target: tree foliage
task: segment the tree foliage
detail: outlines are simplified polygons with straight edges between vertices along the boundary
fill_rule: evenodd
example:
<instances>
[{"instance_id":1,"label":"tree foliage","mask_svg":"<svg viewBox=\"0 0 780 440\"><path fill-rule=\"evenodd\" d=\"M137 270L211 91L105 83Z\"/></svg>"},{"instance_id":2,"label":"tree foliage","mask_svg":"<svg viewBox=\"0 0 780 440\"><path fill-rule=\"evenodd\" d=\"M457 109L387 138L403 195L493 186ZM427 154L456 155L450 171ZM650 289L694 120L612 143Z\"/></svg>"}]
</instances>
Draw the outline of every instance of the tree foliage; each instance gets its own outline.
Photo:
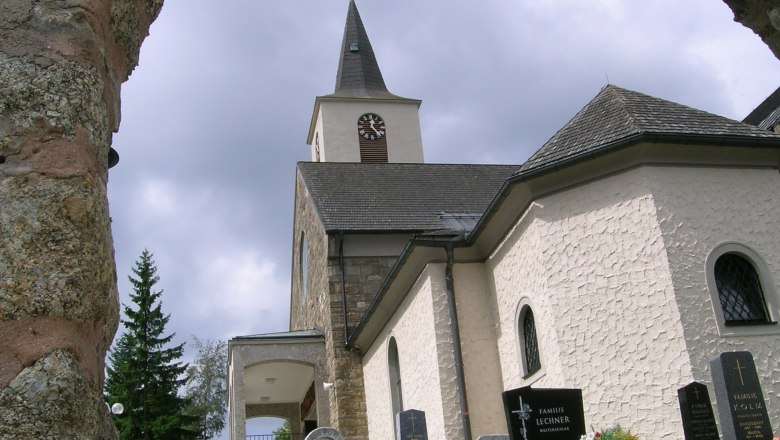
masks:
<instances>
[{"instance_id":1,"label":"tree foliage","mask_svg":"<svg viewBox=\"0 0 780 440\"><path fill-rule=\"evenodd\" d=\"M134 292L129 295L136 308L124 306L124 314L126 318L122 320L126 330L120 337L109 355L105 391L108 403L123 403L126 412L114 418L121 440L159 440L196 438L196 433L187 427L192 426L192 418L184 413L187 401L178 395L178 390L185 382L184 373L188 366L180 362L184 344L168 347L174 334L165 335L165 327L171 316L162 313L161 291L155 291L154 286L159 280L151 254L145 249L132 270L135 277L129 276Z\"/></svg>"},{"instance_id":2,"label":"tree foliage","mask_svg":"<svg viewBox=\"0 0 780 440\"><path fill-rule=\"evenodd\" d=\"M187 387L185 395L189 402L187 413L197 418L196 422L197 430L202 432L202 439L212 439L220 434L225 425L227 390L227 345L224 341L208 340L202 341L193 335L193 344L198 352L188 369Z\"/></svg>"},{"instance_id":3,"label":"tree foliage","mask_svg":"<svg viewBox=\"0 0 780 440\"><path fill-rule=\"evenodd\" d=\"M289 420L285 419L284 424L272 432L274 436L274 440L292 440L292 434L291 425Z\"/></svg>"}]
</instances>

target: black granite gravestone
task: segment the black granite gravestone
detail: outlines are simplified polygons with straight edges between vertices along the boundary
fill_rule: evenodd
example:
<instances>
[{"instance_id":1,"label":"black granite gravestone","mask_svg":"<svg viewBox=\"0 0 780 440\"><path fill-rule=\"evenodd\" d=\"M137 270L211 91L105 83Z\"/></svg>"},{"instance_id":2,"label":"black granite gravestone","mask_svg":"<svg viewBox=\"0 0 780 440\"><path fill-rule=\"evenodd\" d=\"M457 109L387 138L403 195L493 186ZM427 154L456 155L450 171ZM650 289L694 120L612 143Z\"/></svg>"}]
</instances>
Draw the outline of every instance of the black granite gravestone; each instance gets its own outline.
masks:
<instances>
[{"instance_id":1,"label":"black granite gravestone","mask_svg":"<svg viewBox=\"0 0 780 440\"><path fill-rule=\"evenodd\" d=\"M722 353L710 361L711 370L720 419L723 440L772 440L772 432L758 376L751 353L743 351Z\"/></svg>"},{"instance_id":2,"label":"black granite gravestone","mask_svg":"<svg viewBox=\"0 0 780 440\"><path fill-rule=\"evenodd\" d=\"M508 429L512 440L579 440L581 436L585 434L585 425L581 389L533 389L529 386L502 392Z\"/></svg>"},{"instance_id":3,"label":"black granite gravestone","mask_svg":"<svg viewBox=\"0 0 780 440\"><path fill-rule=\"evenodd\" d=\"M396 416L396 440L428 440L426 422L425 417L425 413L422 411L411 409L398 413Z\"/></svg>"},{"instance_id":4,"label":"black granite gravestone","mask_svg":"<svg viewBox=\"0 0 780 440\"><path fill-rule=\"evenodd\" d=\"M706 385L697 382L693 382L682 388L678 389L678 397L682 419L685 440L719 440L718 432Z\"/></svg>"}]
</instances>

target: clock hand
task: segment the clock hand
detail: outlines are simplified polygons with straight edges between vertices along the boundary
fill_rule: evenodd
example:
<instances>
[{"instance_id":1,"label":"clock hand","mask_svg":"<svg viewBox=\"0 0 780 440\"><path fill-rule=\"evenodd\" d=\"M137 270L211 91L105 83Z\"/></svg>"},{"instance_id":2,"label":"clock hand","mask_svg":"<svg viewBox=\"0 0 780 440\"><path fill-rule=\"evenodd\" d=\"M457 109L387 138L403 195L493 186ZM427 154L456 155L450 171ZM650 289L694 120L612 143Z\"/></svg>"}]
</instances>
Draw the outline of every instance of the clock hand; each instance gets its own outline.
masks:
<instances>
[{"instance_id":1,"label":"clock hand","mask_svg":"<svg viewBox=\"0 0 780 440\"><path fill-rule=\"evenodd\" d=\"M380 131L377 130L374 125L374 121L372 118L370 121L370 126L373 131L378 135L381 136L381 135Z\"/></svg>"}]
</instances>

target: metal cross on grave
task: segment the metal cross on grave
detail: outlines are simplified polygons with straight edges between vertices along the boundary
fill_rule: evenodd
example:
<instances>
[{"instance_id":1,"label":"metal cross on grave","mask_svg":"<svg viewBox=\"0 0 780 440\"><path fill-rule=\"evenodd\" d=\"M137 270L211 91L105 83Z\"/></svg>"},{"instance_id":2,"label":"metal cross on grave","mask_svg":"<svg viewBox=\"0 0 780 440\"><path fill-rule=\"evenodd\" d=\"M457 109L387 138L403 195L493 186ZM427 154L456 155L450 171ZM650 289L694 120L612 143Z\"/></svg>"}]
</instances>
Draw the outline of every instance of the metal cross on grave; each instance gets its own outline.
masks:
<instances>
[{"instance_id":1,"label":"metal cross on grave","mask_svg":"<svg viewBox=\"0 0 780 440\"><path fill-rule=\"evenodd\" d=\"M522 423L522 434L524 439L528 440L526 425L526 421L530 419L532 410L528 404L524 404L521 395L519 398L519 409L511 412L517 414L520 419Z\"/></svg>"}]
</instances>

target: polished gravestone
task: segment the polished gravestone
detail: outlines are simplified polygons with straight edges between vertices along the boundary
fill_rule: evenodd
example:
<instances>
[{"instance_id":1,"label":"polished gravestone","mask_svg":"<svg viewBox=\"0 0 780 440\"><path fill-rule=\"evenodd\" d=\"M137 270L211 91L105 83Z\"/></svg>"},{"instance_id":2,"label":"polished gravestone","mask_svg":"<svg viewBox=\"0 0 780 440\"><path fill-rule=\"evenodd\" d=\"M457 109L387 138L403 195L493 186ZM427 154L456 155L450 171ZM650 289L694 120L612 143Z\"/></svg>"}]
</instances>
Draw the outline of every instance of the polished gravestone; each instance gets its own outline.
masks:
<instances>
[{"instance_id":1,"label":"polished gravestone","mask_svg":"<svg viewBox=\"0 0 780 440\"><path fill-rule=\"evenodd\" d=\"M396 440L428 440L425 413L422 411L411 409L398 413L396 416Z\"/></svg>"},{"instance_id":2,"label":"polished gravestone","mask_svg":"<svg viewBox=\"0 0 780 440\"><path fill-rule=\"evenodd\" d=\"M502 392L508 429L512 440L579 440L581 436L585 434L585 425L581 389L534 389L530 387L524 387Z\"/></svg>"},{"instance_id":3,"label":"polished gravestone","mask_svg":"<svg viewBox=\"0 0 780 440\"><path fill-rule=\"evenodd\" d=\"M332 428L325 427L321 428L318 428L314 430L305 437L305 440L344 440L343 436L342 436L338 430Z\"/></svg>"},{"instance_id":4,"label":"polished gravestone","mask_svg":"<svg viewBox=\"0 0 780 440\"><path fill-rule=\"evenodd\" d=\"M678 389L678 395L685 439L686 440L719 440L718 432L715 419L706 385L697 382L693 382L682 388Z\"/></svg>"},{"instance_id":5,"label":"polished gravestone","mask_svg":"<svg viewBox=\"0 0 780 440\"><path fill-rule=\"evenodd\" d=\"M723 440L772 440L772 430L755 366L751 353L743 351L723 353L710 360L711 370L720 419Z\"/></svg>"}]
</instances>

